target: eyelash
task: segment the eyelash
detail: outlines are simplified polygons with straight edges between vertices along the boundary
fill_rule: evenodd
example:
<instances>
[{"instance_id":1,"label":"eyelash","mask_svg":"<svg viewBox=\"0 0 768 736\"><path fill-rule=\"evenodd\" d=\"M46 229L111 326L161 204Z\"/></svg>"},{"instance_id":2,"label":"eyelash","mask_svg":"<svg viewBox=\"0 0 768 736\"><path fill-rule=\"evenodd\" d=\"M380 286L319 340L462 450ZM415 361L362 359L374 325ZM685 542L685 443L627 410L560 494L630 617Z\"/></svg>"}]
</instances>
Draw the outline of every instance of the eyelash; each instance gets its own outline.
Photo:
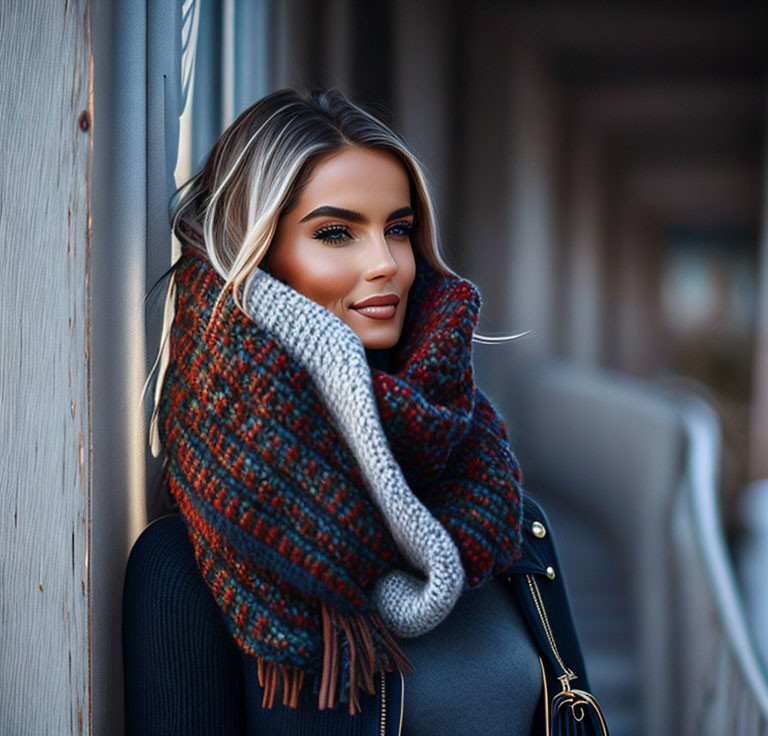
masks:
<instances>
[{"instance_id":1,"label":"eyelash","mask_svg":"<svg viewBox=\"0 0 768 736\"><path fill-rule=\"evenodd\" d=\"M329 237L335 235L345 235L351 238L347 226L339 224L332 224L321 227L314 233L313 238L317 239L332 245L342 243L346 238ZM394 236L396 237L409 237L413 229L413 222L409 221L402 221L391 224L390 228L399 228L404 231Z\"/></svg>"}]
</instances>

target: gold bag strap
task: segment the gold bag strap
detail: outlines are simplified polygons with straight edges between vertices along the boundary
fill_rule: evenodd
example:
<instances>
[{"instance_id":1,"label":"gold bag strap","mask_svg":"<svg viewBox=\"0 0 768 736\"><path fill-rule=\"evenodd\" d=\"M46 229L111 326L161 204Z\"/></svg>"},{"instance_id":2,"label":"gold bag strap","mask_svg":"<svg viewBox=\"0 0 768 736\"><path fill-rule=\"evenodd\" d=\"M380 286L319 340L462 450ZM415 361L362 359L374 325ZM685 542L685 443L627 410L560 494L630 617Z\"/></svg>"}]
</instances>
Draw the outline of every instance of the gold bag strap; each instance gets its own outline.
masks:
<instances>
[{"instance_id":1,"label":"gold bag strap","mask_svg":"<svg viewBox=\"0 0 768 736\"><path fill-rule=\"evenodd\" d=\"M544 699L545 730L544 736L550 736L549 712L550 706L548 694L548 687L544 664L540 654L538 657L541 669L543 685Z\"/></svg>"}]
</instances>

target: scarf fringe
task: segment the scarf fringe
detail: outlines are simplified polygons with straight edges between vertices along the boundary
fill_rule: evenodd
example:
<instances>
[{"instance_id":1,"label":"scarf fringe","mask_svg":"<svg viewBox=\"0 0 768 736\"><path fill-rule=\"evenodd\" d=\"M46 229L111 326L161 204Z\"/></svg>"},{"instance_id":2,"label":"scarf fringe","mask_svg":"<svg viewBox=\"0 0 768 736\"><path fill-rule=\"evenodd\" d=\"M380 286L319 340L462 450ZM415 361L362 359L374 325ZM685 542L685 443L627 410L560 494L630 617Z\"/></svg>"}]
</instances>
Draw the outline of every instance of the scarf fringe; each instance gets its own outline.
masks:
<instances>
[{"instance_id":1,"label":"scarf fringe","mask_svg":"<svg viewBox=\"0 0 768 736\"><path fill-rule=\"evenodd\" d=\"M359 700L360 689L372 695L376 693L374 678L377 667L376 651L373 630L362 614L347 615L339 612L322 601L321 606L324 649L323 662L318 698L318 709L335 708L339 700L338 683L344 653L348 653L349 689L349 714L354 715L362 710ZM264 689L262 708L273 708L278 684L282 682L282 704L297 709L299 694L304 682L306 672L299 668L274 662L257 657L259 685ZM413 667L392 637L377 614L369 612L370 620L384 644L388 671L394 666L402 672L413 672ZM345 641L340 641L343 634Z\"/></svg>"},{"instance_id":2,"label":"scarf fringe","mask_svg":"<svg viewBox=\"0 0 768 736\"><path fill-rule=\"evenodd\" d=\"M257 657L258 663L258 677L260 686L264 689L262 707L272 709L279 679L277 671L281 673L283 697L283 704L294 709L298 707L298 697L305 678L305 672L298 668L287 665L283 665Z\"/></svg>"}]
</instances>

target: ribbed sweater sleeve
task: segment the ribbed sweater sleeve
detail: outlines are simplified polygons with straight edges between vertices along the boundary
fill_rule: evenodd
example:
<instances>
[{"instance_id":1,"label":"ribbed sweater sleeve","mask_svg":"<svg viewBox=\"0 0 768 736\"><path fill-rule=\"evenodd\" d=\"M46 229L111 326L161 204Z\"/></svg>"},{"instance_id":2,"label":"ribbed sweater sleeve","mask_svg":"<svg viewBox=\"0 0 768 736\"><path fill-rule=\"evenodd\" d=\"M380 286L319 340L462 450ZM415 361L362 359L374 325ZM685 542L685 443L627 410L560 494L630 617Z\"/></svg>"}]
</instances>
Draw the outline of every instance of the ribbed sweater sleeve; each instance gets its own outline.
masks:
<instances>
[{"instance_id":1,"label":"ribbed sweater sleeve","mask_svg":"<svg viewBox=\"0 0 768 736\"><path fill-rule=\"evenodd\" d=\"M126 736L180 735L235 736L245 733L244 690L242 669L236 645L229 635L213 598L197 568L181 515L175 514L158 519L144 530L134 545L128 560L124 582L122 623Z\"/></svg>"}]
</instances>

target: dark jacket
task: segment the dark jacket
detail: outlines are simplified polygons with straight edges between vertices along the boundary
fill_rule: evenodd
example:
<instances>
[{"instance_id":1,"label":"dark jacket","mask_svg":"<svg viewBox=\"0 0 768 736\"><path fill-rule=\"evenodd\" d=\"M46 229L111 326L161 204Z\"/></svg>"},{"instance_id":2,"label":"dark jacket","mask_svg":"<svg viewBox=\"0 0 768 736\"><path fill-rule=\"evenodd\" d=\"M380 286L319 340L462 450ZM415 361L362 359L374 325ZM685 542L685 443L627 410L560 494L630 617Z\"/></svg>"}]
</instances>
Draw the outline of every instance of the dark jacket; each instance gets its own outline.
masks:
<instances>
[{"instance_id":1,"label":"dark jacket","mask_svg":"<svg viewBox=\"0 0 768 736\"><path fill-rule=\"evenodd\" d=\"M248 711L247 722L258 724L258 733L300 736L343 735L400 736L402 724L403 697L408 698L408 679L395 672L377 678L377 694L361 693L362 712L351 720L342 703L334 709L318 711L311 687L302 688L298 710L282 707L262 710L255 659L239 652L225 628L215 602L198 571L185 525L178 513L154 521L143 531L132 550L126 573L123 613L123 648L125 672L126 735L183 734L187 736L243 733L243 702ZM561 691L559 679L567 667L576 677L571 686L589 690L584 664L548 519L532 497L523 493L523 555L501 575L515 599L543 660L548 698ZM543 687L531 734L545 734L545 700ZM194 652L194 656L178 656L179 652Z\"/></svg>"},{"instance_id":2,"label":"dark jacket","mask_svg":"<svg viewBox=\"0 0 768 736\"><path fill-rule=\"evenodd\" d=\"M546 686L542 691L532 731L536 735L545 733L545 689L549 699L563 689L559 678L566 674L564 667L575 677L569 681L572 687L589 691L589 685L580 644L576 631L552 532L547 518L541 507L528 493L523 492L523 539L522 556L502 574L509 591L516 599L539 650L546 675ZM403 678L397 673L389 673L385 681L384 699L386 716L386 728L377 733L388 736L399 736L402 693L407 697L407 677ZM547 626L551 632L551 638L547 632Z\"/></svg>"}]
</instances>

